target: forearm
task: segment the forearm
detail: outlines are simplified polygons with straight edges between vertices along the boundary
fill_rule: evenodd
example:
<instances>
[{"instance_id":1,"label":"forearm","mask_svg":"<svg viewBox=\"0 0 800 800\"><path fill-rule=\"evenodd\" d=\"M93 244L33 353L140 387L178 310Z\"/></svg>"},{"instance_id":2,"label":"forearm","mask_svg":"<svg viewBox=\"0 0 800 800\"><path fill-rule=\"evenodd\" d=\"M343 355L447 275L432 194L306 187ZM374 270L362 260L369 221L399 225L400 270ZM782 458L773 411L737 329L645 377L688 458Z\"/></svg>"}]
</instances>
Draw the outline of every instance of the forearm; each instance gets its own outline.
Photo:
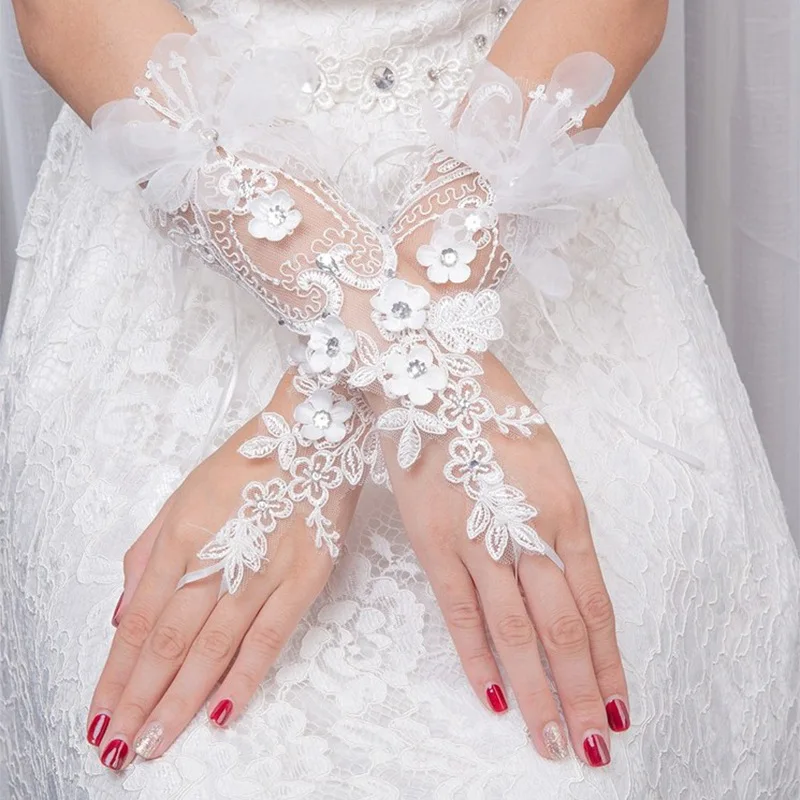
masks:
<instances>
[{"instance_id":1,"label":"forearm","mask_svg":"<svg viewBox=\"0 0 800 800\"><path fill-rule=\"evenodd\" d=\"M587 113L585 128L603 126L659 44L664 31L668 0L542 0L522 0L490 51L487 59L530 89L548 80L556 65L572 54L590 51L605 57L615 68L614 81L605 101Z\"/></svg>"},{"instance_id":2,"label":"forearm","mask_svg":"<svg viewBox=\"0 0 800 800\"><path fill-rule=\"evenodd\" d=\"M43 77L88 124L95 110L108 101L129 96L134 85L141 80L145 64L157 42L168 33L192 33L193 27L174 6L165 0L75 0L12 0L23 46L32 65Z\"/></svg>"}]
</instances>

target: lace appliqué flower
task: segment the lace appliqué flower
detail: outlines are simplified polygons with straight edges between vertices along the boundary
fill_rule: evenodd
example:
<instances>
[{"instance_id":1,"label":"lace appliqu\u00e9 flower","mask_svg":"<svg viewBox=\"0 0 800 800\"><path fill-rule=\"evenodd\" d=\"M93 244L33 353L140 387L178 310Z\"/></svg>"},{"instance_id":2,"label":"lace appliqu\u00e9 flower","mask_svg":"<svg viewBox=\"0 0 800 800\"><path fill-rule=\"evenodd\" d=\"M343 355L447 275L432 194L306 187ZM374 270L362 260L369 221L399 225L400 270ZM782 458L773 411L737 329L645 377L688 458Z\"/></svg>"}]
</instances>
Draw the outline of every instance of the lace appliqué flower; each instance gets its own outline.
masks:
<instances>
[{"instance_id":1,"label":"lace appliqu\u00e9 flower","mask_svg":"<svg viewBox=\"0 0 800 800\"><path fill-rule=\"evenodd\" d=\"M248 231L253 238L265 239L272 242L277 242L292 234L302 220L302 213L294 207L294 199L284 190L279 190L270 194L255 198L250 201L248 208L252 218L248 222Z\"/></svg>"},{"instance_id":2,"label":"lace appliqu\u00e9 flower","mask_svg":"<svg viewBox=\"0 0 800 800\"><path fill-rule=\"evenodd\" d=\"M471 272L469 264L475 257L477 253L477 247L471 240L458 237L451 230L443 228L437 228L432 235L430 243L420 246L417 251L416 256L418 263L427 268L427 277L433 284L444 284L449 282L458 284L466 282L470 278Z\"/></svg>"},{"instance_id":3,"label":"lace appliqu\u00e9 flower","mask_svg":"<svg viewBox=\"0 0 800 800\"><path fill-rule=\"evenodd\" d=\"M397 333L408 330L418 330L424 326L427 316L426 310L430 302L430 295L424 287L412 284L397 278L392 278L370 300L374 312L373 319L380 328L389 333Z\"/></svg>"},{"instance_id":4,"label":"lace appliqu\u00e9 flower","mask_svg":"<svg viewBox=\"0 0 800 800\"><path fill-rule=\"evenodd\" d=\"M305 362L313 373L321 373L327 371L333 375L340 373L348 367L352 360L352 355L356 347L356 338L352 331L347 328L339 317L330 316L316 322L311 328L308 343L305 354Z\"/></svg>"}]
</instances>

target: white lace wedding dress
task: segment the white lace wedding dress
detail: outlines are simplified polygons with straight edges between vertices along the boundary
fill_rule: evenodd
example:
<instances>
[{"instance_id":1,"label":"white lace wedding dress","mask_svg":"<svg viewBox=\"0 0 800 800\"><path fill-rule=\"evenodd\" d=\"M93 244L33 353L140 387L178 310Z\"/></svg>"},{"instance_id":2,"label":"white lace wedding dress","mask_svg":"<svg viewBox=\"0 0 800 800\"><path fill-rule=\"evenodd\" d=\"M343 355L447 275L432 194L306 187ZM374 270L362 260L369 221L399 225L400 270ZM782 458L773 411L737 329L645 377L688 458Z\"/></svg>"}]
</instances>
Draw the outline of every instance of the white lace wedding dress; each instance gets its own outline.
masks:
<instances>
[{"instance_id":1,"label":"white lace wedding dress","mask_svg":"<svg viewBox=\"0 0 800 800\"><path fill-rule=\"evenodd\" d=\"M622 201L599 210L582 252L575 254L575 289L568 301L543 301L517 283L505 291L509 335L499 351L563 442L587 502L600 559L617 614L619 637L630 688L633 729L612 739L612 765L602 770L545 761L533 752L517 710L497 718L480 705L464 678L430 589L406 541L389 494L368 489L336 573L244 717L224 732L197 718L164 758L112 775L84 740L88 703L112 635L110 617L121 588L121 556L188 471L265 403L281 370L276 328L256 301L198 264L184 265L173 248L145 227L132 194L111 196L89 184L82 157L85 126L67 109L56 124L19 246L20 259L0 353L0 583L3 592L0 798L57 798L414 800L680 798L791 800L800 796L800 566L744 393L689 243L627 100L612 120L633 155L636 173ZM314 92L316 132L343 143L341 183L350 196L369 206L369 170L377 149L417 143L420 94L447 112L465 88L468 66L484 55L515 4L506 0L192 0L184 8L196 22L217 16L247 25L261 39L316 48L323 80Z\"/></svg>"}]
</instances>

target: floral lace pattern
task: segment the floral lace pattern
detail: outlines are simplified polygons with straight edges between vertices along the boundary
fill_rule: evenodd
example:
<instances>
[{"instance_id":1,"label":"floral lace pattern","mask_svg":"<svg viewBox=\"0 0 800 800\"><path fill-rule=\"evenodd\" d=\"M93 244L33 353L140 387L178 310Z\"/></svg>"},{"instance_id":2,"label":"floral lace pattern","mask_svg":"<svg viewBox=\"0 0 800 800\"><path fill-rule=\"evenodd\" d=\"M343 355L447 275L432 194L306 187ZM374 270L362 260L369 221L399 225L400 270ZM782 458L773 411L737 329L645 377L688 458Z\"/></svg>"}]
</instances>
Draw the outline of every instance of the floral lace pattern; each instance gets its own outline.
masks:
<instances>
[{"instance_id":1,"label":"floral lace pattern","mask_svg":"<svg viewBox=\"0 0 800 800\"><path fill-rule=\"evenodd\" d=\"M604 771L542 761L533 751L515 707L498 719L486 712L466 684L429 586L409 548L388 492L370 487L330 583L297 632L248 711L230 731L216 731L197 718L164 758L109 776L84 743L85 710L111 639L109 619L121 587L120 557L189 470L254 414L281 374L279 333L256 301L164 243L143 225L133 196L102 193L87 181L82 149L84 125L67 110L56 124L19 247L20 259L0 353L0 667L5 712L0 717L0 794L20 800L126 798L145 800L322 797L339 800L421 797L597 800L681 797L772 800L800 795L798 704L800 568L746 398L692 251L627 101L612 122L634 159L633 181L620 203L601 208L569 250L573 286L568 300L542 303L528 283L515 278L502 288L504 339L494 346L561 439L589 508L597 550L612 599L631 693L632 730L612 741L612 764ZM355 161L366 159L369 138L405 130L411 108L361 110L342 99L335 81L351 54L376 41L393 40L423 86L424 67L471 55L475 36L492 37L497 4L440 0L374 3L214 2L215 14L244 14L259 37L317 46L331 66L331 108L318 110L317 130L352 140ZM703 471L630 435L616 421L703 460ZM368 196L356 169L343 187L350 197ZM451 109L461 89L440 86L439 97ZM205 16L210 4L192 1L190 12Z\"/></svg>"}]
</instances>

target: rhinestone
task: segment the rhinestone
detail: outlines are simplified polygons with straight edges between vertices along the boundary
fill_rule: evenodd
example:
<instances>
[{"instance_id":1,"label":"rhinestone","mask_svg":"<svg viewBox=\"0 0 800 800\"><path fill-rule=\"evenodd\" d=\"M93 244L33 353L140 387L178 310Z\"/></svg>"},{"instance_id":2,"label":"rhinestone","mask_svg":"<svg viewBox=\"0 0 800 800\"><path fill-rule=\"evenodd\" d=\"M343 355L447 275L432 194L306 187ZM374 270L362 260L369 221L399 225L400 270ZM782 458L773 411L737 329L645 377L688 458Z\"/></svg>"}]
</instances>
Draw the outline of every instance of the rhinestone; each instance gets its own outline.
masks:
<instances>
[{"instance_id":1,"label":"rhinestone","mask_svg":"<svg viewBox=\"0 0 800 800\"><path fill-rule=\"evenodd\" d=\"M508 11L506 7L501 6L496 9L496 15L500 20L504 20L508 15Z\"/></svg>"},{"instance_id":2,"label":"rhinestone","mask_svg":"<svg viewBox=\"0 0 800 800\"><path fill-rule=\"evenodd\" d=\"M425 374L428 368L425 363L418 359L414 359L407 364L407 373L413 378L418 378Z\"/></svg>"},{"instance_id":3,"label":"rhinestone","mask_svg":"<svg viewBox=\"0 0 800 800\"><path fill-rule=\"evenodd\" d=\"M402 301L398 301L393 304L391 308L391 312L394 317L400 319L407 319L411 314L411 309L408 303Z\"/></svg>"},{"instance_id":4,"label":"rhinestone","mask_svg":"<svg viewBox=\"0 0 800 800\"><path fill-rule=\"evenodd\" d=\"M427 76L431 82L436 82L439 78L442 70L440 68L430 67L427 72Z\"/></svg>"},{"instance_id":5,"label":"rhinestone","mask_svg":"<svg viewBox=\"0 0 800 800\"><path fill-rule=\"evenodd\" d=\"M388 91L392 89L395 83L395 76L393 70L387 66L379 66L374 68L371 78L374 86L381 91Z\"/></svg>"},{"instance_id":6,"label":"rhinestone","mask_svg":"<svg viewBox=\"0 0 800 800\"><path fill-rule=\"evenodd\" d=\"M315 427L321 430L326 430L332 423L332 418L330 413L324 410L320 410L313 415L312 422Z\"/></svg>"},{"instance_id":7,"label":"rhinestone","mask_svg":"<svg viewBox=\"0 0 800 800\"><path fill-rule=\"evenodd\" d=\"M267 501L262 499L257 502L257 508L262 511L266 510L268 506L268 505Z\"/></svg>"},{"instance_id":8,"label":"rhinestone","mask_svg":"<svg viewBox=\"0 0 800 800\"><path fill-rule=\"evenodd\" d=\"M316 482L320 480L321 474L317 471L312 471L311 476L312 480Z\"/></svg>"},{"instance_id":9,"label":"rhinestone","mask_svg":"<svg viewBox=\"0 0 800 800\"><path fill-rule=\"evenodd\" d=\"M323 253L315 256L315 263L318 268L324 271L332 272L336 272L338 268L338 264L334 256L329 253Z\"/></svg>"},{"instance_id":10,"label":"rhinestone","mask_svg":"<svg viewBox=\"0 0 800 800\"><path fill-rule=\"evenodd\" d=\"M440 260L442 264L448 267L454 266L458 261L458 255L456 250L452 248L445 248L440 255Z\"/></svg>"},{"instance_id":11,"label":"rhinestone","mask_svg":"<svg viewBox=\"0 0 800 800\"><path fill-rule=\"evenodd\" d=\"M266 212L266 219L269 224L275 226L280 226L286 221L287 213L284 209L279 206L273 206Z\"/></svg>"},{"instance_id":12,"label":"rhinestone","mask_svg":"<svg viewBox=\"0 0 800 800\"><path fill-rule=\"evenodd\" d=\"M327 340L326 347L326 354L330 357L334 357L339 353L340 349L340 342L336 337L332 337Z\"/></svg>"},{"instance_id":13,"label":"rhinestone","mask_svg":"<svg viewBox=\"0 0 800 800\"><path fill-rule=\"evenodd\" d=\"M468 467L470 471L474 471L480 466L480 462L475 459L473 459L469 462Z\"/></svg>"},{"instance_id":14,"label":"rhinestone","mask_svg":"<svg viewBox=\"0 0 800 800\"><path fill-rule=\"evenodd\" d=\"M212 128L206 128L199 131L199 135L202 140L209 144L215 144L218 140L219 136L218 131Z\"/></svg>"},{"instance_id":15,"label":"rhinestone","mask_svg":"<svg viewBox=\"0 0 800 800\"><path fill-rule=\"evenodd\" d=\"M314 84L310 81L305 81L301 86L301 92L308 95L312 95L316 93L319 89L322 83L321 75L317 75Z\"/></svg>"},{"instance_id":16,"label":"rhinestone","mask_svg":"<svg viewBox=\"0 0 800 800\"><path fill-rule=\"evenodd\" d=\"M487 44L487 37L483 34L477 34L474 38L474 43L476 47L480 50L484 49Z\"/></svg>"}]
</instances>

